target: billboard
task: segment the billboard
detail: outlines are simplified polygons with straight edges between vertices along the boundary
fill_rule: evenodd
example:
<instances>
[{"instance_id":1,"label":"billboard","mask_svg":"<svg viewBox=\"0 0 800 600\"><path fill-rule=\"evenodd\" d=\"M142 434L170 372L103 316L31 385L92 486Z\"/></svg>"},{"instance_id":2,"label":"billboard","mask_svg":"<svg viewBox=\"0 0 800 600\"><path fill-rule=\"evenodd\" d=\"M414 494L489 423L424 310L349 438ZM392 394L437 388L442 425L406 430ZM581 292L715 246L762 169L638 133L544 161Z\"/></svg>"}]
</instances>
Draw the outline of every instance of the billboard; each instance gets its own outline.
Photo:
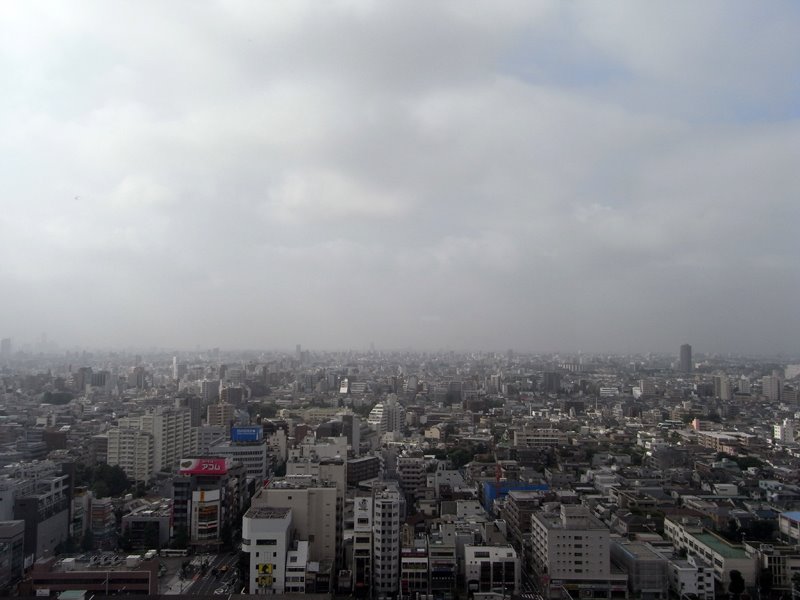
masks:
<instances>
[{"instance_id":1,"label":"billboard","mask_svg":"<svg viewBox=\"0 0 800 600\"><path fill-rule=\"evenodd\" d=\"M179 463L179 474L184 475L223 475L227 473L228 469L228 459L222 458L193 458L189 459L181 459Z\"/></svg>"},{"instance_id":2,"label":"billboard","mask_svg":"<svg viewBox=\"0 0 800 600\"><path fill-rule=\"evenodd\" d=\"M263 437L263 428L260 426L240 426L240 427L231 427L231 441L236 442L255 442L260 441Z\"/></svg>"}]
</instances>

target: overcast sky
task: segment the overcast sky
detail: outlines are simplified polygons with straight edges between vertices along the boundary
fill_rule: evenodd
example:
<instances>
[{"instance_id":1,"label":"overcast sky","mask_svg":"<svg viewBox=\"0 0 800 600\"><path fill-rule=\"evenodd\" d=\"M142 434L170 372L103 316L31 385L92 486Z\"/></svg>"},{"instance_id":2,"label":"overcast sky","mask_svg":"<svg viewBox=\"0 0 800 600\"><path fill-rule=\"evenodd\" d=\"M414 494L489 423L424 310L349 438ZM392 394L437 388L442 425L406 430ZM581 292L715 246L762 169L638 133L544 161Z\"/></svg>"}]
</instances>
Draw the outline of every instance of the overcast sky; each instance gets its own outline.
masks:
<instances>
[{"instance_id":1,"label":"overcast sky","mask_svg":"<svg viewBox=\"0 0 800 600\"><path fill-rule=\"evenodd\" d=\"M29 341L44 332L64 345L255 348L312 347L506 350L675 351L686 341L698 351L798 353L800 331L800 4L794 2L531 2L404 1L88 2L3 2L0 9L0 336Z\"/></svg>"}]
</instances>

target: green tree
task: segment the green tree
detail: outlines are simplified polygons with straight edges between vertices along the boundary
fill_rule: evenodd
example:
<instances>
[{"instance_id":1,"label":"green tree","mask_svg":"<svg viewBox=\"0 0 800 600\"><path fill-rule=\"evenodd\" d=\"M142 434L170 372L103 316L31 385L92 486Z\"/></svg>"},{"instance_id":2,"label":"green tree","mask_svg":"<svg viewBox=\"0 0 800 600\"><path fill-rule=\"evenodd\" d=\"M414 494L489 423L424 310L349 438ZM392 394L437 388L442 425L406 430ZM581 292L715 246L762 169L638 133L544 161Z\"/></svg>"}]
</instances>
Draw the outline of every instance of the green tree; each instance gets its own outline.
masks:
<instances>
[{"instance_id":1,"label":"green tree","mask_svg":"<svg viewBox=\"0 0 800 600\"><path fill-rule=\"evenodd\" d=\"M110 489L107 483L101 480L92 481L91 488L97 498L104 498L110 496Z\"/></svg>"},{"instance_id":2,"label":"green tree","mask_svg":"<svg viewBox=\"0 0 800 600\"><path fill-rule=\"evenodd\" d=\"M458 447L448 452L448 458L455 469L459 469L468 463L473 460L474 454L472 451L461 447Z\"/></svg>"},{"instance_id":3,"label":"green tree","mask_svg":"<svg viewBox=\"0 0 800 600\"><path fill-rule=\"evenodd\" d=\"M730 575L730 581L728 591L732 598L737 599L741 596L745 589L745 582L741 573L737 570L731 570Z\"/></svg>"}]
</instances>

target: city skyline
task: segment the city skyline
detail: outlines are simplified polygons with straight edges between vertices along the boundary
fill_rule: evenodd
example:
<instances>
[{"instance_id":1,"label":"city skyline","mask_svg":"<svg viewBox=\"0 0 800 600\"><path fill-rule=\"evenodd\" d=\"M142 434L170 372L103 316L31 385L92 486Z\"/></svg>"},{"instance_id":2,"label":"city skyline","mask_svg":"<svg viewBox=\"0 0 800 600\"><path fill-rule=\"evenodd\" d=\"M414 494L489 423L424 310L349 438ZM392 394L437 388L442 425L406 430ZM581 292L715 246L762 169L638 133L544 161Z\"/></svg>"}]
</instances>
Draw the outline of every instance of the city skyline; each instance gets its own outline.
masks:
<instances>
[{"instance_id":1,"label":"city skyline","mask_svg":"<svg viewBox=\"0 0 800 600\"><path fill-rule=\"evenodd\" d=\"M252 347L368 347L431 349L560 349L593 352L673 352L687 340L704 352L774 355L799 352L800 247L795 241L799 218L800 88L793 82L800 67L800 7L788 1L763 5L735 2L565 4L561 2L512 3L502 10L475 3L274 3L129 6L78 2L69 4L12 3L5 8L0 33L3 208L0 215L0 336L24 341L44 331L67 347Z\"/></svg>"}]
</instances>

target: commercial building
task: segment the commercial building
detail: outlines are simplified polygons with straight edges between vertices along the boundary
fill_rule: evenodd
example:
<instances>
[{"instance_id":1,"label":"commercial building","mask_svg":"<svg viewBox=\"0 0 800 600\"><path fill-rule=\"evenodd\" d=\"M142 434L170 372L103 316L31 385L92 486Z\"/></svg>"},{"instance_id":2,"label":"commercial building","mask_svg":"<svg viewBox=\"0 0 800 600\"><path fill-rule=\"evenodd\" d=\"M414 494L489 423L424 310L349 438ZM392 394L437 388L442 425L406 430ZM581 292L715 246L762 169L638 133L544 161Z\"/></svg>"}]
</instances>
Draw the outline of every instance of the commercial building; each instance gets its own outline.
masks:
<instances>
[{"instance_id":1,"label":"commercial building","mask_svg":"<svg viewBox=\"0 0 800 600\"><path fill-rule=\"evenodd\" d=\"M247 578L248 593L265 595L283 594L285 589L286 554L293 536L292 525L292 508L262 506L251 507L245 514L242 521L242 551L249 554L249 572Z\"/></svg>"},{"instance_id":2,"label":"commercial building","mask_svg":"<svg viewBox=\"0 0 800 600\"><path fill-rule=\"evenodd\" d=\"M72 558L59 559L51 558L38 560L33 566L28 577L20 587L20 595L46 596L68 591L82 590L90 595L131 594L144 594L153 596L158 594L158 574L159 562L157 558L143 559L135 556L116 566L97 566Z\"/></svg>"},{"instance_id":3,"label":"commercial building","mask_svg":"<svg viewBox=\"0 0 800 600\"><path fill-rule=\"evenodd\" d=\"M212 550L222 543L222 532L226 529L231 530L237 527L246 495L246 474L243 466L228 459L214 457L210 458L188 458L181 460L177 476L173 480L173 531L184 530L189 537L190 544L200 550Z\"/></svg>"},{"instance_id":4,"label":"commercial building","mask_svg":"<svg viewBox=\"0 0 800 600\"><path fill-rule=\"evenodd\" d=\"M0 557L0 591L10 584L21 579L24 571L24 520L12 520L10 521L0 521Z\"/></svg>"},{"instance_id":5,"label":"commercial building","mask_svg":"<svg viewBox=\"0 0 800 600\"><path fill-rule=\"evenodd\" d=\"M231 429L231 440L221 441L209 447L209 455L229 458L244 465L247 476L262 482L268 476L271 463L269 456L269 449L263 437L263 429L258 425L257 427L235 427Z\"/></svg>"},{"instance_id":6,"label":"commercial building","mask_svg":"<svg viewBox=\"0 0 800 600\"><path fill-rule=\"evenodd\" d=\"M167 546L170 538L170 526L172 515L172 502L168 500L162 500L152 503L146 503L122 517L122 534L127 537L131 547L136 550L146 551L152 549L159 549Z\"/></svg>"},{"instance_id":7,"label":"commercial building","mask_svg":"<svg viewBox=\"0 0 800 600\"><path fill-rule=\"evenodd\" d=\"M357 486L360 482L372 479L377 478L380 472L380 459L376 456L365 456L360 458L348 459L346 465L347 484L350 486Z\"/></svg>"},{"instance_id":8,"label":"commercial building","mask_svg":"<svg viewBox=\"0 0 800 600\"><path fill-rule=\"evenodd\" d=\"M692 350L692 346L688 344L684 344L680 346L679 361L679 370L684 373L690 373L693 371Z\"/></svg>"},{"instance_id":9,"label":"commercial building","mask_svg":"<svg viewBox=\"0 0 800 600\"><path fill-rule=\"evenodd\" d=\"M468 544L464 547L465 587L470 593L494 592L509 596L519 593L521 572L519 558L513 546L481 546Z\"/></svg>"},{"instance_id":10,"label":"commercial building","mask_svg":"<svg viewBox=\"0 0 800 600\"><path fill-rule=\"evenodd\" d=\"M265 507L270 508L292 507L292 524L298 539L310 542L310 560L328 563L331 571L337 563L340 550L337 540L337 531L341 521L343 508L339 503L338 493L335 483L320 480L314 476L288 476L284 478L272 480L252 497L251 506L255 508Z\"/></svg>"},{"instance_id":11,"label":"commercial building","mask_svg":"<svg viewBox=\"0 0 800 600\"><path fill-rule=\"evenodd\" d=\"M669 595L669 580L668 569L669 561L660 553L649 544L624 540L619 540L611 543L611 556L613 561L623 567L628 575L628 589L632 597L644 600L665 600Z\"/></svg>"}]
</instances>

